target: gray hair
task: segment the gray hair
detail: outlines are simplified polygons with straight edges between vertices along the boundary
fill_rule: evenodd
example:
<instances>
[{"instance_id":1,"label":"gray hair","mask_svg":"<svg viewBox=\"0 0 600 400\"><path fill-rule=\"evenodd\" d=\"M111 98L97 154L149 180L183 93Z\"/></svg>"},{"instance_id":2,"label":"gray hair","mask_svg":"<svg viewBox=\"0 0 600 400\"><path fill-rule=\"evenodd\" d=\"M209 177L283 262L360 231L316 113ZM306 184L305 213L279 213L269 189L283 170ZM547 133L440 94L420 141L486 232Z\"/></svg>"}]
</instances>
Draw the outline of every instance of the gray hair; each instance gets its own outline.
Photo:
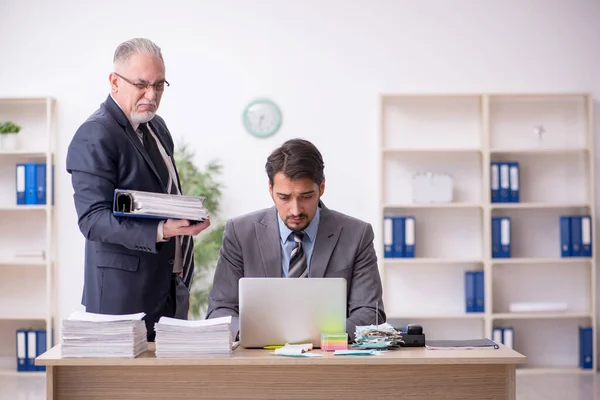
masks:
<instances>
[{"instance_id":1,"label":"gray hair","mask_svg":"<svg viewBox=\"0 0 600 400\"><path fill-rule=\"evenodd\" d=\"M164 63L160 47L158 47L155 43L148 39L142 38L134 38L120 44L116 49L114 55L113 62L115 66L125 62L134 54L145 54L158 57Z\"/></svg>"}]
</instances>

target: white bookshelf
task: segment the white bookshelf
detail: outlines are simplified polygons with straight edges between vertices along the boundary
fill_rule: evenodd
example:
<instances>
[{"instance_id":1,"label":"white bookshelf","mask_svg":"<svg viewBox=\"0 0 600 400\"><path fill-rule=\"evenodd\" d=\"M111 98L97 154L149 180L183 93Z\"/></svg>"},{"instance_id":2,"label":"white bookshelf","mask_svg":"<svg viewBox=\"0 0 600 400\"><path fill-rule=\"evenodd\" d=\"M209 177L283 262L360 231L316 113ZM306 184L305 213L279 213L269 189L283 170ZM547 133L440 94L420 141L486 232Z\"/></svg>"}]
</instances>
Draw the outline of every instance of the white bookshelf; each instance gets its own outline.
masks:
<instances>
[{"instance_id":1,"label":"white bookshelf","mask_svg":"<svg viewBox=\"0 0 600 400\"><path fill-rule=\"evenodd\" d=\"M422 325L428 339L447 339L492 337L493 326L512 327L514 331L514 348L529 358L522 371L529 373L548 371L589 372L578 368L579 350L578 326L593 326L594 371L597 366L596 248L590 258L560 258L559 216L586 214L595 222L594 173L594 136L593 98L587 93L529 94L388 94L380 96L381 115L380 128L380 222L387 216L415 216L415 258L384 258L382 236L378 244L379 264L384 286L384 302L389 321L397 327L416 322ZM518 161L520 168L520 203L492 203L490 192L490 163L494 161ZM412 200L412 178L414 174L427 172L450 174L453 179L453 202L442 204L415 204ZM465 313L464 272L468 270L484 270L485 308L484 313ZM491 219L494 215L511 217L511 259L491 258ZM510 302L566 302L568 310L555 312L509 313ZM546 130L541 139L533 131L539 124ZM592 244L597 231L592 223Z\"/></svg>"},{"instance_id":2,"label":"white bookshelf","mask_svg":"<svg viewBox=\"0 0 600 400\"><path fill-rule=\"evenodd\" d=\"M54 344L53 329L55 312L56 292L54 288L55 228L53 200L54 177L53 168L56 130L55 101L52 97L32 97L30 98L0 98L0 122L11 121L21 126L21 130L18 134L18 145L16 149L3 148L0 139L0 224L2 228L0 237L0 375L16 373L16 330L21 329L45 329L47 333L47 349ZM36 205L17 205L16 196L16 164L27 162L46 163L46 204ZM21 257L16 254L20 251L40 251L44 251L44 257ZM23 376L41 374L38 372L23 372L18 374Z\"/></svg>"}]
</instances>

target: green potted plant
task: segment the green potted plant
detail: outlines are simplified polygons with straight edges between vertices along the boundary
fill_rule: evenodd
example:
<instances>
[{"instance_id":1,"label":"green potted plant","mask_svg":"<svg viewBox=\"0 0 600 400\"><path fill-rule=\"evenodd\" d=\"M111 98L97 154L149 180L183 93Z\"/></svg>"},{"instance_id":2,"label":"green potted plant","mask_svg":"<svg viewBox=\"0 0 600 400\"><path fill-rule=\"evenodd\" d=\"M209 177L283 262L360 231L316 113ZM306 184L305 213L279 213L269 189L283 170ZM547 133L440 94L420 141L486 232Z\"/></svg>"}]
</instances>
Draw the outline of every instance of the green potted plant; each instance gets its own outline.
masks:
<instances>
[{"instance_id":1,"label":"green potted plant","mask_svg":"<svg viewBox=\"0 0 600 400\"><path fill-rule=\"evenodd\" d=\"M218 219L223 186L216 177L222 173L222 165L216 161L209 162L203 169L199 169L194 163L195 154L188 144L181 142L176 148L174 156L178 171L183 195L202 196L206 198L205 205L211 216L211 226L194 238L194 261L195 267L190 294L190 306L189 319L203 319L207 310L208 300L208 294L212 286L213 273L222 243L225 224Z\"/></svg>"},{"instance_id":2,"label":"green potted plant","mask_svg":"<svg viewBox=\"0 0 600 400\"><path fill-rule=\"evenodd\" d=\"M17 135L20 131L21 127L11 121L7 121L9 122L0 123L0 127L1 147L4 150L15 150L17 147Z\"/></svg>"}]
</instances>

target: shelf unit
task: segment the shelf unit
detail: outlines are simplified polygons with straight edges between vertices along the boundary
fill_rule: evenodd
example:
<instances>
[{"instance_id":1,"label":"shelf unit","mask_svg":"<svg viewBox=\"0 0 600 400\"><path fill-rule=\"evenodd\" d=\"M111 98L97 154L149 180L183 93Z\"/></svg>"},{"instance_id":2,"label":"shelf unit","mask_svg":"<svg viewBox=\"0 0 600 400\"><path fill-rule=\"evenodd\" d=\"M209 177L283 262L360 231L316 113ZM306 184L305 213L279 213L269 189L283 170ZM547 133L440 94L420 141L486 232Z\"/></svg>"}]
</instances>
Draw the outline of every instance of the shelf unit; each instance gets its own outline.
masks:
<instances>
[{"instance_id":1,"label":"shelf unit","mask_svg":"<svg viewBox=\"0 0 600 400\"><path fill-rule=\"evenodd\" d=\"M596 249L590 258L560 258L559 216L586 213L595 222L594 174L594 134L593 97L586 93L567 93L545 94L475 93L471 94L385 94L380 96L380 238L377 244L379 265L384 287L384 302L390 323L397 326L420 322L429 339L491 338L494 326L511 326L514 330L514 348L529 358L522 370L527 373L550 371L588 372L597 370ZM399 215L415 217L415 258L383 258L383 217ZM520 203L492 203L490 191L490 163L494 161L518 161L520 168ZM450 174L453 179L453 203L419 204L412 201L412 178L414 174L427 172ZM491 220L493 216L511 216L512 258L491 258ZM464 272L468 270L484 270L485 308L484 313L466 313ZM585 370L578 368L578 326L593 326L593 370ZM559 312L509 313L509 303L523 301L567 302L568 310ZM545 130L542 136L536 135L533 130L541 124ZM592 222L592 243L595 243L596 229ZM569 343L557 352L555 343Z\"/></svg>"},{"instance_id":2,"label":"shelf unit","mask_svg":"<svg viewBox=\"0 0 600 400\"><path fill-rule=\"evenodd\" d=\"M3 147L0 138L0 225L2 229L0 244L0 374L39 375L41 372L17 372L16 359L16 330L21 329L46 329L46 348L52 347L54 343L53 329L56 310L54 262L55 256L55 225L53 201L54 197L54 153L56 137L55 99L51 97L31 97L29 98L0 98L0 122L12 121L22 127L17 137L18 145L15 149ZM16 164L25 162L46 163L46 204L32 205L17 205L16 196ZM36 252L43 251L43 257L29 257L17 253L31 251Z\"/></svg>"}]
</instances>

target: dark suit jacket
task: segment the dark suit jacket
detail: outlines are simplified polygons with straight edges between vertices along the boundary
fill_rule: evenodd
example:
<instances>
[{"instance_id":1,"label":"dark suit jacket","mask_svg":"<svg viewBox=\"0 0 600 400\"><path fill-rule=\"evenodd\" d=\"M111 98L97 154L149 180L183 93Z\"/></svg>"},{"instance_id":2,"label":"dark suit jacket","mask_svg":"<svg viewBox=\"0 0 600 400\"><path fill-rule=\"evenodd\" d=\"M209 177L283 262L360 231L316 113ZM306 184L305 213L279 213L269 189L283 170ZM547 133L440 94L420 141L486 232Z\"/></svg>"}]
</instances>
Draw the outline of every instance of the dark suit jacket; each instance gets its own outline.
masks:
<instances>
[{"instance_id":1,"label":"dark suit jacket","mask_svg":"<svg viewBox=\"0 0 600 400\"><path fill-rule=\"evenodd\" d=\"M123 112L109 94L105 102L78 129L69 145L65 168L71 175L79 227L85 238L85 273L82 303L88 312L111 314L123 314L145 312L149 318L159 317L169 294L175 251L175 238L160 243L156 243L158 220L114 217L112 211L115 188L166 193L166 182L162 182L140 140ZM167 152L172 157L174 149L172 138L162 118L156 115L149 123Z\"/></svg>"},{"instance_id":2,"label":"dark suit jacket","mask_svg":"<svg viewBox=\"0 0 600 400\"><path fill-rule=\"evenodd\" d=\"M386 319L382 298L382 288L373 241L374 235L371 225L357 219L329 209L321 203L321 216L310 265L310 277L344 277L347 282L347 318L346 329L350 338L354 338L355 326L376 324L376 303L378 303L378 322L383 323ZM209 295L207 319L233 315L232 331L237 334L239 309L238 282L241 277L282 277L280 239L276 207L271 207L227 221L220 256L217 263L212 290ZM269 301L283 301L286 299L269 299Z\"/></svg>"}]
</instances>

